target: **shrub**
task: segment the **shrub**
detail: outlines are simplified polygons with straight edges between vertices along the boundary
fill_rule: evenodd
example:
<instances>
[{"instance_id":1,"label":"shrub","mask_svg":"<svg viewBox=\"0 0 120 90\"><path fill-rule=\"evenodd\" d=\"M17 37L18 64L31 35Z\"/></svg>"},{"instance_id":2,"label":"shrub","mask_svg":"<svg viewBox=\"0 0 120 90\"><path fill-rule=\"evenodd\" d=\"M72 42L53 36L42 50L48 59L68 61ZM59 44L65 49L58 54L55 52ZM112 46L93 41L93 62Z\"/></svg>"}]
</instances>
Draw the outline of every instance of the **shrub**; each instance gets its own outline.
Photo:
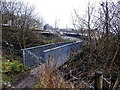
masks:
<instances>
[{"instance_id":1,"label":"shrub","mask_svg":"<svg viewBox=\"0 0 120 90\"><path fill-rule=\"evenodd\" d=\"M2 65L2 67L3 71L1 72L6 73L17 73L23 71L23 66L19 61L13 60L3 59L2 62L3 60Z\"/></svg>"},{"instance_id":2,"label":"shrub","mask_svg":"<svg viewBox=\"0 0 120 90\"><path fill-rule=\"evenodd\" d=\"M15 61L11 63L9 67L10 71L13 72L18 72L22 71L23 65L18 62L19 61Z\"/></svg>"}]
</instances>

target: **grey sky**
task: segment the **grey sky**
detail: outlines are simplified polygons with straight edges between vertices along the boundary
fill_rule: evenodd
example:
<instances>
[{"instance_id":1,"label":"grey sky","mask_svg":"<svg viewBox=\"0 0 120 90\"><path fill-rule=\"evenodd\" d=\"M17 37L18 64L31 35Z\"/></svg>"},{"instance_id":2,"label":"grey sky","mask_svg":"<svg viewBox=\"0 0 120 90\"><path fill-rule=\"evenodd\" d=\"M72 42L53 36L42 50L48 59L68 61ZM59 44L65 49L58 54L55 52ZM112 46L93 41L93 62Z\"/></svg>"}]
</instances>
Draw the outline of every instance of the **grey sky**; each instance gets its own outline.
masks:
<instances>
[{"instance_id":1,"label":"grey sky","mask_svg":"<svg viewBox=\"0 0 120 90\"><path fill-rule=\"evenodd\" d=\"M53 26L55 25L55 20L58 20L58 24L59 22L58 26L64 28L65 28L67 24L67 27L71 27L69 28L73 27L72 25L72 21L71 16L73 13L73 9L79 9L81 16L84 13L87 7L85 6L87 6L87 2L88 0L24 0L22 1L28 2L32 5L35 5L36 9L36 13L40 15L38 16L42 16L45 21L45 23L47 23ZM100 1L104 1L102 0L89 0L92 3L94 3L98 5L98 2Z\"/></svg>"}]
</instances>

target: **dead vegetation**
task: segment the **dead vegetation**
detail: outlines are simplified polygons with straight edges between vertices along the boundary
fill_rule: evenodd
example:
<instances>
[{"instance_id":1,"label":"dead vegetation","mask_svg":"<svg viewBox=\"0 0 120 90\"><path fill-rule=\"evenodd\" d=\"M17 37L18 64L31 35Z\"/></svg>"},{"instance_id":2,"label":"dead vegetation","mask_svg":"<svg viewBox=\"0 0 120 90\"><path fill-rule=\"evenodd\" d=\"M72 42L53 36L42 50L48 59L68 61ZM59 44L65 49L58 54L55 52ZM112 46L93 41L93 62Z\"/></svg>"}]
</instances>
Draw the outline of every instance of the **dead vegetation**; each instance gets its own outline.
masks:
<instances>
[{"instance_id":1,"label":"dead vegetation","mask_svg":"<svg viewBox=\"0 0 120 90\"><path fill-rule=\"evenodd\" d=\"M81 81L85 81L86 82L85 85L87 84L90 88L91 85L94 86L94 79L95 81L94 75L96 71L100 71L103 72L104 76L104 80L103 85L104 88L114 88L119 86L120 82L119 83L120 75L120 71L119 73L120 67L120 60L119 62L120 54L120 44L118 39L115 39L115 37L113 37L109 39L108 43L107 44L105 39L101 41L99 41L96 45L93 41L92 45L89 44L82 49L81 52L74 57L69 61L64 64L64 65L59 68L64 74L64 78L69 81L74 82L72 83L77 82L77 87L79 87L79 83L81 83ZM105 45L108 44L107 46Z\"/></svg>"},{"instance_id":2,"label":"dead vegetation","mask_svg":"<svg viewBox=\"0 0 120 90\"><path fill-rule=\"evenodd\" d=\"M57 74L57 71L55 66L53 66L52 68L50 64L46 65L44 65L44 64L40 66L39 73L39 84L38 82L39 88L74 88L74 85L73 87L72 83L69 82L64 80L64 78L60 75Z\"/></svg>"},{"instance_id":3,"label":"dead vegetation","mask_svg":"<svg viewBox=\"0 0 120 90\"><path fill-rule=\"evenodd\" d=\"M59 67L58 66L57 70L54 64L52 68L50 64L46 65L40 67L39 76L39 84L38 84L40 88L87 88L94 88L95 78L95 73L96 71L100 71L103 72L103 88L107 88L111 89L114 88L118 88L120 84L120 63L119 59L120 57L120 47L119 38L115 36L111 36L107 42L106 44L106 39L102 39L97 42L92 42L89 44L84 45L80 52L63 65Z\"/></svg>"}]
</instances>

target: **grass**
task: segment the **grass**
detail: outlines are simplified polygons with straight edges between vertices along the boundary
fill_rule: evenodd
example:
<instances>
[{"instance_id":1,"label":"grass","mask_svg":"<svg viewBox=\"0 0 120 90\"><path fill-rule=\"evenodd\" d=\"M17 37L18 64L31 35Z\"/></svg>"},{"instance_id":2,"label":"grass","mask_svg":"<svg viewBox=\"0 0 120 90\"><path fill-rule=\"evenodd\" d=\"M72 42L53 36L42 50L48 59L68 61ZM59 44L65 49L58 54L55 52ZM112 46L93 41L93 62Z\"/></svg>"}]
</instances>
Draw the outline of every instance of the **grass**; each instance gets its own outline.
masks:
<instances>
[{"instance_id":1,"label":"grass","mask_svg":"<svg viewBox=\"0 0 120 90\"><path fill-rule=\"evenodd\" d=\"M21 63L15 60L10 59L2 58L2 81L3 87L7 87L7 83L11 84L13 82L22 74L20 73L24 73L23 66Z\"/></svg>"}]
</instances>

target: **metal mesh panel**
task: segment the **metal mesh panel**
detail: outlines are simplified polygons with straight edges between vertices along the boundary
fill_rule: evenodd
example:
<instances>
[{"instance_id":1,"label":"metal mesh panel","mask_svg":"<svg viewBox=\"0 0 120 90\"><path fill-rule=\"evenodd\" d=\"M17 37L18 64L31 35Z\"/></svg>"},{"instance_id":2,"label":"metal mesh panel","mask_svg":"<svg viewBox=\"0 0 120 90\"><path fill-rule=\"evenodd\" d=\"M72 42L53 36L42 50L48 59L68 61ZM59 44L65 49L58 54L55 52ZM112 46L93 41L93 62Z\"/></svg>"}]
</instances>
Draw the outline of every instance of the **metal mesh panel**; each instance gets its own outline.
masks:
<instances>
[{"instance_id":1,"label":"metal mesh panel","mask_svg":"<svg viewBox=\"0 0 120 90\"><path fill-rule=\"evenodd\" d=\"M44 61L45 63L44 56L44 51L49 49L57 47L63 45L68 44L73 42L62 42L58 43L54 44L55 43L43 45L34 47L28 48L22 50L23 52L23 59L24 67L26 68L30 66L34 66L37 65L42 61Z\"/></svg>"}]
</instances>

